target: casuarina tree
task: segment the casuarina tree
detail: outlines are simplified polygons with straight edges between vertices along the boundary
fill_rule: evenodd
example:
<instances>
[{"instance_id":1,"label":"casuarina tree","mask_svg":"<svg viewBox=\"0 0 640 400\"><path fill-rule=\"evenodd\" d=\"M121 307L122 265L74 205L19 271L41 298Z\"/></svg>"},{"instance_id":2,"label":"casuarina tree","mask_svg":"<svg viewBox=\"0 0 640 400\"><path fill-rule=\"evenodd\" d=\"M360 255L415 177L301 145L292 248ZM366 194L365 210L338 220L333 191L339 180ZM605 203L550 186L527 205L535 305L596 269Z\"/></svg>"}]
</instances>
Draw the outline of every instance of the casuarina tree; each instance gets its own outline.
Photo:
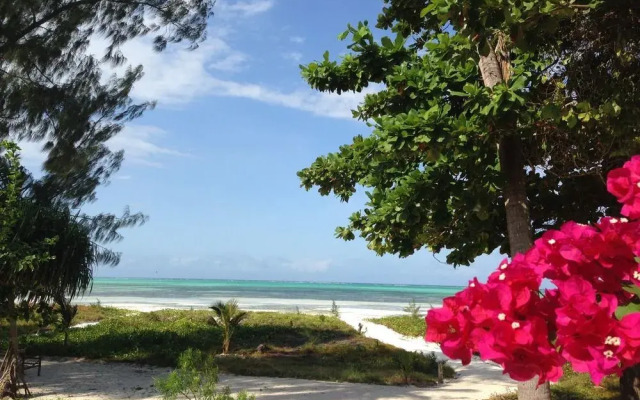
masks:
<instances>
[{"instance_id":1,"label":"casuarina tree","mask_svg":"<svg viewBox=\"0 0 640 400\"><path fill-rule=\"evenodd\" d=\"M112 152L104 143L122 130L124 123L139 116L153 104L149 102L134 103L130 97L132 86L143 76L142 66L128 65L119 47L133 39L146 36L153 40L149 45L161 52L169 44L182 43L192 48L205 38L207 22L212 13L215 0L56 0L11 0L0 3L0 99L0 139L39 141L48 154L45 167L50 185L77 202L93 199L96 186L105 181L119 167L123 156L121 152ZM104 66L110 67L121 66L121 75L104 76ZM88 50L90 43L100 51L92 55Z\"/></svg>"},{"instance_id":2,"label":"casuarina tree","mask_svg":"<svg viewBox=\"0 0 640 400\"><path fill-rule=\"evenodd\" d=\"M318 158L310 167L298 172L305 188L317 187L323 196L332 193L347 202L359 187L366 190L369 199L363 210L354 213L346 226L337 229L336 236L349 240L360 234L378 254L392 253L407 257L423 247L436 252L447 249L447 261L454 265L469 265L477 256L497 250L512 256L527 250L536 236L564 221L592 222L619 207L606 191L605 175L638 149L639 89L640 5L631 0L614 1L536 0L517 2L503 0L387 0L375 26L383 31L372 30L366 21L349 27L339 38L348 39L350 52L337 62L326 52L322 60L303 66L303 76L312 87L326 92L359 91L375 83L380 91L367 95L353 115L369 124L372 134L358 136L337 152ZM518 385L521 399L549 399L548 384L536 388L537 380Z\"/></svg>"}]
</instances>

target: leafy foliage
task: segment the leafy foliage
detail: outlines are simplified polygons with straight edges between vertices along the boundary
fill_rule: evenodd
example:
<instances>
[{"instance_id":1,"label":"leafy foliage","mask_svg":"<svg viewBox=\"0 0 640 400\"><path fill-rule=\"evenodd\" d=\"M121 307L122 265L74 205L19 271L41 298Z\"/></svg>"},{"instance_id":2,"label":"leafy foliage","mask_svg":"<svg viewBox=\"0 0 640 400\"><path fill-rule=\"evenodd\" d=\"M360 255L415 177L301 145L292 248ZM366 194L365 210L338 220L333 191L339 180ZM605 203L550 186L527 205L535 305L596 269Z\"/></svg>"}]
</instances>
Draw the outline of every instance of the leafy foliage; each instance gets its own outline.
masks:
<instances>
[{"instance_id":1,"label":"leafy foliage","mask_svg":"<svg viewBox=\"0 0 640 400\"><path fill-rule=\"evenodd\" d=\"M218 379L218 371L213 357L205 354L198 350L189 349L180 355L177 368L164 378L156 379L155 384L165 400L175 400L177 397L196 400L253 400L256 396L250 396L245 392L240 392L237 396L232 396L229 388L225 387L220 392L217 387Z\"/></svg>"},{"instance_id":2,"label":"leafy foliage","mask_svg":"<svg viewBox=\"0 0 640 400\"><path fill-rule=\"evenodd\" d=\"M420 318L420 309L421 307L417 305L414 298L413 297L407 306L403 308L403 311L409 314L413 318Z\"/></svg>"},{"instance_id":3,"label":"leafy foliage","mask_svg":"<svg viewBox=\"0 0 640 400\"><path fill-rule=\"evenodd\" d=\"M110 215L100 215L93 217L79 213L73 213L67 202L44 196L37 190L43 182L32 179L19 165L18 146L4 141L7 154L0 164L0 198L4 200L2 227L1 242L3 246L0 271L4 279L0 287L16 298L35 302L52 300L56 297L65 296L72 298L85 292L91 285L94 267L99 264L116 265L120 256L102 245L121 239L119 229L143 223L147 219L143 215L126 213L120 218Z\"/></svg>"},{"instance_id":4,"label":"leafy foliage","mask_svg":"<svg viewBox=\"0 0 640 400\"><path fill-rule=\"evenodd\" d=\"M68 345L69 330L74 319L78 311L78 307L71 304L71 300L62 294L63 295L59 295L55 296L59 314L61 318L57 321L56 328L63 333L64 337L64 341L63 343L65 347Z\"/></svg>"},{"instance_id":5,"label":"leafy foliage","mask_svg":"<svg viewBox=\"0 0 640 400\"><path fill-rule=\"evenodd\" d=\"M332 300L331 310L330 311L332 316L336 317L334 318L339 318L340 314L339 307L336 303L335 300Z\"/></svg>"},{"instance_id":6,"label":"leafy foliage","mask_svg":"<svg viewBox=\"0 0 640 400\"><path fill-rule=\"evenodd\" d=\"M214 316L210 320L211 324L222 328L223 334L223 354L228 354L232 336L234 332L243 320L247 318L248 313L239 309L237 301L234 299L229 299L226 303L219 301L210 307L214 312Z\"/></svg>"},{"instance_id":7,"label":"leafy foliage","mask_svg":"<svg viewBox=\"0 0 640 400\"><path fill-rule=\"evenodd\" d=\"M618 207L606 194L604 176L640 147L637 121L640 116L640 61L636 55L640 44L639 4L633 0L611 2L597 1L534 0L521 2L482 0L470 3L465 0L387 0L375 26L391 36L381 36L365 22L349 27L339 38L347 41L351 53L334 62L326 52L322 59L302 67L302 75L314 89L339 93L378 84L383 87L378 93L367 95L353 114L373 127L370 136L358 136L335 152L319 158L298 174L305 189L316 187L322 196L332 193L346 202L360 186L366 190L368 201L364 209L353 214L346 226L336 229L336 236L351 241L358 233L377 254L392 253L405 257L424 247L433 251L450 250L446 261L455 265L467 265L479 255L498 249L509 254L503 193L505 182L495 144L508 135L521 138L526 165L526 184L533 230L537 234L566 220L591 222ZM508 61L504 81L491 88L481 85L480 56L495 48L503 51L499 56Z\"/></svg>"},{"instance_id":8,"label":"leafy foliage","mask_svg":"<svg viewBox=\"0 0 640 400\"><path fill-rule=\"evenodd\" d=\"M7 151L4 157L0 157L0 213L3 217L0 223L0 276L4 277L0 283L0 317L6 317L10 322L9 337L10 350L2 365L0 391L4 391L5 383L13 389L23 374L12 365L17 356L17 320L19 313L15 306L16 301L23 302L28 313L33 305L41 305L56 299L62 312L61 326L67 343L68 326L76 313L69 302L72 298L85 292L91 286L94 267L99 264L118 264L119 255L99 244L121 238L116 229L145 221L142 215L126 216L124 220L112 220L99 216L95 219L84 215L73 214L68 202L54 198L41 196L34 188L39 187L40 182L32 180L20 166L18 148L15 144L3 140L1 148ZM16 389L9 390L15 397ZM100 232L111 232L110 236Z\"/></svg>"},{"instance_id":9,"label":"leafy foliage","mask_svg":"<svg viewBox=\"0 0 640 400\"><path fill-rule=\"evenodd\" d=\"M403 335L413 337L425 337L426 326L424 318L417 318L407 315L398 315L396 316L392 316L370 319L371 322L383 325Z\"/></svg>"},{"instance_id":10,"label":"leafy foliage","mask_svg":"<svg viewBox=\"0 0 640 400\"><path fill-rule=\"evenodd\" d=\"M397 361L405 351L362 336L344 322L332 317L291 313L251 312L234 334L232 355L215 357L219 371L241 375L283 377L396 385L405 383ZM157 312L117 315L108 318L96 325L70 331L69 345L66 349L59 345L63 337L59 332L49 336L24 335L21 339L23 346L33 353L52 356L72 356L111 361L123 361L175 367L180 354L190 348L213 354L220 352L223 334L222 329L209 325L210 311L165 310ZM436 384L437 362L428 358L410 373L411 384L427 385ZM81 307L77 318L84 319L83 314L92 311ZM454 371L448 366L445 370L445 377L453 377ZM264 345L265 351L256 351L260 344Z\"/></svg>"},{"instance_id":11,"label":"leafy foliage","mask_svg":"<svg viewBox=\"0 0 640 400\"><path fill-rule=\"evenodd\" d=\"M62 0L58 1L32 0L8 0L0 4L0 15L3 25L0 35L0 98L4 99L0 106L0 137L41 142L48 155L45 167L47 174L44 180L48 191L78 204L95 199L95 187L106 181L119 166L123 157L122 152L113 153L104 143L122 130L124 123L138 117L154 103L147 102L136 104L130 98L132 87L143 75L142 67L127 65L120 76L116 75L106 78L102 74L103 65L123 66L127 63L119 48L130 39L154 35L153 46L159 52L170 43L186 42L191 49L204 39L207 20L212 13L214 0L146 0L142 1L96 0ZM94 45L98 36L105 42L104 53L96 57L86 51L91 41Z\"/></svg>"}]
</instances>

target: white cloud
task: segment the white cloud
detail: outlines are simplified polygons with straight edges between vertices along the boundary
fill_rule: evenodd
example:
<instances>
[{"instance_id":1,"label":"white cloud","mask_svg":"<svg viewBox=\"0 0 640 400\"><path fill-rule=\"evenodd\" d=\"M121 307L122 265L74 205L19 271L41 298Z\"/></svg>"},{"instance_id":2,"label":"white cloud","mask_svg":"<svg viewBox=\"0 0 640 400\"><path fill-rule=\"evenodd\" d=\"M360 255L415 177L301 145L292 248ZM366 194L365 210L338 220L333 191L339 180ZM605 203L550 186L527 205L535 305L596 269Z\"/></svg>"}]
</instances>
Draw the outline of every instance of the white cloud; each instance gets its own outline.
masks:
<instances>
[{"instance_id":1,"label":"white cloud","mask_svg":"<svg viewBox=\"0 0 640 400\"><path fill-rule=\"evenodd\" d=\"M289 60L299 63L303 57L302 53L293 51L295 52L287 52L283 54L283 58Z\"/></svg>"},{"instance_id":2,"label":"white cloud","mask_svg":"<svg viewBox=\"0 0 640 400\"><path fill-rule=\"evenodd\" d=\"M238 52L232 52L223 58L212 63L207 66L212 69L229 72L236 72L241 69L246 65L246 61L248 60L248 56L242 53Z\"/></svg>"},{"instance_id":3,"label":"white cloud","mask_svg":"<svg viewBox=\"0 0 640 400\"><path fill-rule=\"evenodd\" d=\"M304 37L298 36L292 36L288 39L292 42L295 43L300 44L304 43L306 39Z\"/></svg>"},{"instance_id":4,"label":"white cloud","mask_svg":"<svg viewBox=\"0 0 640 400\"><path fill-rule=\"evenodd\" d=\"M167 133L158 127L147 125L131 125L125 126L122 131L105 143L113 151L125 150L125 162L130 162L155 167L162 167L162 158L168 156L187 157L191 155L161 146L155 143L160 137ZM33 173L37 173L41 168L46 158L47 153L42 150L44 143L42 142L19 141L21 160L22 164L26 167ZM130 175L116 175L113 179L128 180L132 178Z\"/></svg>"},{"instance_id":5,"label":"white cloud","mask_svg":"<svg viewBox=\"0 0 640 400\"><path fill-rule=\"evenodd\" d=\"M310 112L317 115L335 118L352 118L351 110L355 109L362 100L366 94L377 92L381 86L374 85L360 92L345 92L340 95L335 93L321 92L310 90L301 90L287 93L274 90L260 85L229 81L215 80L211 94L222 96L247 98L267 103Z\"/></svg>"},{"instance_id":6,"label":"white cloud","mask_svg":"<svg viewBox=\"0 0 640 400\"><path fill-rule=\"evenodd\" d=\"M42 165L46 159L46 153L42 151L43 144L45 143L39 142L19 141L18 144L20 148L21 163L26 167L32 172L37 172L42 166Z\"/></svg>"},{"instance_id":7,"label":"white cloud","mask_svg":"<svg viewBox=\"0 0 640 400\"><path fill-rule=\"evenodd\" d=\"M229 70L241 68L241 63L247 59L238 53L229 53L229 47L221 38L213 38L194 51L172 48L160 53L154 52L150 44L139 40L126 44L123 48L124 53L133 65L144 64L145 76L135 85L132 96L139 100L157 100L161 106L177 106L186 104L197 98L205 96L239 97L311 112L318 115L336 118L352 118L351 112L362 100L365 94L378 91L381 86L374 86L360 93L348 92L338 95L333 93L319 92L309 89L286 92L251 83L218 78L211 73L210 69ZM291 54L290 57L297 58L298 54Z\"/></svg>"},{"instance_id":8,"label":"white cloud","mask_svg":"<svg viewBox=\"0 0 640 400\"><path fill-rule=\"evenodd\" d=\"M183 267L191 265L201 260L201 258L199 257L189 256L185 256L183 257L174 257L170 260L170 264L173 266Z\"/></svg>"},{"instance_id":9,"label":"white cloud","mask_svg":"<svg viewBox=\"0 0 640 400\"><path fill-rule=\"evenodd\" d=\"M125 154L125 161L155 167L162 167L161 159L165 156L187 157L190 155L158 145L152 142L161 136L167 133L159 128L154 126L142 125L129 125L124 128L123 131L108 141L107 144L112 151L124 150Z\"/></svg>"},{"instance_id":10,"label":"white cloud","mask_svg":"<svg viewBox=\"0 0 640 400\"><path fill-rule=\"evenodd\" d=\"M128 64L137 65L142 64L144 68L144 76L134 87L132 95L137 100L157 100L161 107L182 106L200 97L213 96L244 98L266 103L310 112L316 115L337 118L352 118L351 110L356 108L366 93L377 91L380 86L374 86L360 93L347 92L340 95L315 91L308 88L290 91L284 91L255 83L229 79L216 74L216 72L234 72L244 69L249 58L245 53L234 49L227 42L227 33L234 30L233 20L222 17L221 21L209 35L208 39L197 50L190 51L178 46L169 46L163 53L154 52L150 38L133 40L122 47L122 51L128 60ZM270 0L239 1L233 2L220 0L216 7L219 16L235 14L237 18L250 16L265 12L273 7L274 2ZM302 58L302 53L291 51L282 56L297 62ZM91 43L93 53L101 54L104 43L97 40ZM305 39L296 35L289 40L301 44Z\"/></svg>"},{"instance_id":11,"label":"white cloud","mask_svg":"<svg viewBox=\"0 0 640 400\"><path fill-rule=\"evenodd\" d=\"M297 271L314 273L327 271L332 265L332 260L329 259L325 260L321 260L303 259L301 260L294 260L285 265L289 268Z\"/></svg>"},{"instance_id":12,"label":"white cloud","mask_svg":"<svg viewBox=\"0 0 640 400\"><path fill-rule=\"evenodd\" d=\"M221 1L217 4L215 12L219 13L219 15L223 17L232 14L243 16L251 16L263 13L269 10L274 6L274 2L271 0L255 0L251 1L237 1L233 2L227 1Z\"/></svg>"}]
</instances>

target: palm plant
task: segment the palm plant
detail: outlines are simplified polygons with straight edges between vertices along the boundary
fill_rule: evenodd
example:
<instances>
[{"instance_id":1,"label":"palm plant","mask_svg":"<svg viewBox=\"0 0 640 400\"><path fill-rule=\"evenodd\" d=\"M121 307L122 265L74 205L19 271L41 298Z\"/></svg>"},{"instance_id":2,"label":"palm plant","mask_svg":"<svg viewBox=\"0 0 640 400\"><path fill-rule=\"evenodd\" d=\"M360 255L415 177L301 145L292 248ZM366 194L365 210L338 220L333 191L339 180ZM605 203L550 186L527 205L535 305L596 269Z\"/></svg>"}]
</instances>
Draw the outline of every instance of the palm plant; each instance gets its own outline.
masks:
<instances>
[{"instance_id":1,"label":"palm plant","mask_svg":"<svg viewBox=\"0 0 640 400\"><path fill-rule=\"evenodd\" d=\"M223 354L228 354L230 346L231 338L235 330L248 315L247 311L242 311L238 306L236 299L231 299L226 302L218 301L209 308L214 311L214 315L210 320L211 324L222 328L223 336L223 346L222 350Z\"/></svg>"},{"instance_id":2,"label":"palm plant","mask_svg":"<svg viewBox=\"0 0 640 400\"><path fill-rule=\"evenodd\" d=\"M22 383L28 394L24 375L18 362L18 342L16 301L25 301L29 303L49 302L60 296L65 297L68 306L66 318L70 324L72 317L72 306L67 302L91 288L94 267L99 264L116 265L120 255L98 244L120 240L118 229L144 222L144 216L126 214L120 219L110 215L99 215L91 217L72 211L71 204L59 197L48 195L46 182L34 180L19 164L19 149L15 144L5 141L0 143L0 149L5 151L0 160L0 259L0 315L9 321L9 343L7 352L0 365L0 396L4 393L15 398L18 384Z\"/></svg>"},{"instance_id":3,"label":"palm plant","mask_svg":"<svg viewBox=\"0 0 640 400\"><path fill-rule=\"evenodd\" d=\"M69 331L73 320L77 313L78 309L77 305L72 305L71 299L67 297L64 293L59 293L54 296L59 310L60 318L57 324L57 329L63 333L64 337L63 346L66 348L68 345Z\"/></svg>"}]
</instances>

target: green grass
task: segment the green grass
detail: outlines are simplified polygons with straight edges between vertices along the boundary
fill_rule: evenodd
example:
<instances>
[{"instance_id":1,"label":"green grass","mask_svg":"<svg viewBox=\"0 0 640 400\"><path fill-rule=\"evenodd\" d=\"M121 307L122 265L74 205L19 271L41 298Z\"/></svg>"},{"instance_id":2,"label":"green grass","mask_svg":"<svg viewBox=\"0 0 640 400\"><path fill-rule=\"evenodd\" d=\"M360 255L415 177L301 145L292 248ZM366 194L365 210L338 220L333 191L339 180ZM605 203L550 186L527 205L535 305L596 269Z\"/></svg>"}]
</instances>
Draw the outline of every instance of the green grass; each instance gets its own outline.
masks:
<instances>
[{"instance_id":1,"label":"green grass","mask_svg":"<svg viewBox=\"0 0 640 400\"><path fill-rule=\"evenodd\" d=\"M403 335L413 337L424 337L426 328L424 317L415 318L409 315L396 315L398 316L393 316L371 319L368 321L383 325Z\"/></svg>"},{"instance_id":2,"label":"green grass","mask_svg":"<svg viewBox=\"0 0 640 400\"><path fill-rule=\"evenodd\" d=\"M119 317L131 314L136 314L137 312L122 309L91 304L92 305L78 305L78 311L73 321L72 325L88 322L96 322L111 318Z\"/></svg>"},{"instance_id":3,"label":"green grass","mask_svg":"<svg viewBox=\"0 0 640 400\"><path fill-rule=\"evenodd\" d=\"M558 383L551 385L553 400L614 400L619 398L619 378L615 376L606 377L600 386L595 386L591 381L588 374L581 374L574 372L568 365L564 369L564 375ZM492 396L489 400L517 400L517 393Z\"/></svg>"},{"instance_id":4,"label":"green grass","mask_svg":"<svg viewBox=\"0 0 640 400\"><path fill-rule=\"evenodd\" d=\"M105 307L97 305L78 305L78 311L72 322L72 325L88 322L95 322L102 321L106 319L118 317L134 313L130 311L111 307ZM18 320L18 331L20 335L32 334L37 332L39 329L37 316L36 316L28 321L22 319ZM8 322L0 317L0 348L5 348L5 344L8 336Z\"/></svg>"},{"instance_id":5,"label":"green grass","mask_svg":"<svg viewBox=\"0 0 640 400\"><path fill-rule=\"evenodd\" d=\"M362 336L338 318L314 315L252 312L235 333L231 345L232 355L215 357L222 372L246 375L286 377L396 385L408 383L427 386L435 383L437 367L435 358L410 353ZM104 318L100 324L71 331L69 348L63 348L61 335L56 333L45 335L25 335L20 338L28 352L51 356L75 356L112 361L126 361L162 366L175 366L178 356L189 347L217 354L221 349L222 339L220 329L206 323L212 312L205 310L166 310L148 313L108 315L111 311L101 314ZM444 376L453 377L453 370L447 366ZM268 349L260 353L255 349L262 343Z\"/></svg>"}]
</instances>

